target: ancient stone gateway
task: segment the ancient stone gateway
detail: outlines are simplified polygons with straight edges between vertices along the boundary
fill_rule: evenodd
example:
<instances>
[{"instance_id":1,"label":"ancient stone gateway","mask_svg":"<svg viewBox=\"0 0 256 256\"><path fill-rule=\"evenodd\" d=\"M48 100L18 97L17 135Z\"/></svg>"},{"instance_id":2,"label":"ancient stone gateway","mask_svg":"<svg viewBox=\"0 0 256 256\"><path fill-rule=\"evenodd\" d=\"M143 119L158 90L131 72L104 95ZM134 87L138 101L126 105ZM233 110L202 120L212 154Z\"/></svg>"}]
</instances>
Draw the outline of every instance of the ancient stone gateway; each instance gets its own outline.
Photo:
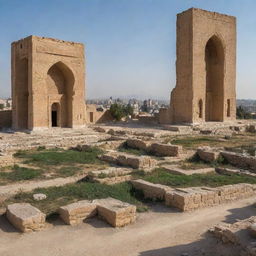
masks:
<instances>
[{"instance_id":1,"label":"ancient stone gateway","mask_svg":"<svg viewBox=\"0 0 256 256\"><path fill-rule=\"evenodd\" d=\"M85 75L84 48L83 44L42 37L31 36L12 43L12 88L13 110L13 129L36 129L54 127L75 127L82 126L86 123L85 110Z\"/></svg>"},{"instance_id":2,"label":"ancient stone gateway","mask_svg":"<svg viewBox=\"0 0 256 256\"><path fill-rule=\"evenodd\" d=\"M225 15L213 12L210 12L199 9L192 8L177 15L177 51L176 74L177 78L176 85L171 94L171 102L169 114L171 123L198 123L208 121L221 121L235 120L236 116L236 93L235 89L236 75L236 21L235 17Z\"/></svg>"}]
</instances>

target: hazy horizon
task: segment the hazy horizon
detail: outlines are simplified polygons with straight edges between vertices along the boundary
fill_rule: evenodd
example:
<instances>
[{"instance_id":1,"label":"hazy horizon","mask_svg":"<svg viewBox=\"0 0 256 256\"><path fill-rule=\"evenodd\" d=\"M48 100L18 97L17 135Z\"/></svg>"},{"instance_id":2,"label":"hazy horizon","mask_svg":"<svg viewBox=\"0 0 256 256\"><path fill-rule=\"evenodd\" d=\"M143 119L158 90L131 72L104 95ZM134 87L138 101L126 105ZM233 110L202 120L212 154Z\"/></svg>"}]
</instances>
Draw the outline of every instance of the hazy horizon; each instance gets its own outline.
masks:
<instances>
[{"instance_id":1,"label":"hazy horizon","mask_svg":"<svg viewBox=\"0 0 256 256\"><path fill-rule=\"evenodd\" d=\"M256 54L254 50L256 39L255 29L256 25L256 17L254 13L256 2L252 0L244 0L242 5L240 0L228 1L218 0L214 1L204 0L125 0L75 0L71 1L63 0L26 0L20 1L16 0L8 1L0 0L0 22L1 26L0 49L0 97L9 97L11 93L11 42L32 35L51 37L65 40L85 43L86 55L86 88L87 99L115 97L128 97L125 95L135 95L139 98L149 98L165 100L169 100L170 94L176 82L175 62L176 58L176 14L189 8L194 7L236 16L237 22L237 99L256 99L255 94L256 90L254 85L256 77L254 70L256 63Z\"/></svg>"}]
</instances>

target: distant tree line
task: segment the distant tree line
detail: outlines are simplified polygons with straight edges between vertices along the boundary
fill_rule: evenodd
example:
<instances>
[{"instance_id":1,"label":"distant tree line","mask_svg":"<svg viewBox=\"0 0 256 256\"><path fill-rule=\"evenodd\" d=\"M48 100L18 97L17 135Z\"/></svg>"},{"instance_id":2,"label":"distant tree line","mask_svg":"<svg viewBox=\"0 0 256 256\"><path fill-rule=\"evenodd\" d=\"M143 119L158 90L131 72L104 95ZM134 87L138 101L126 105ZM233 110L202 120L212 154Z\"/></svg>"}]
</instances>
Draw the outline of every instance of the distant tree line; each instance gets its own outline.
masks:
<instances>
[{"instance_id":1,"label":"distant tree line","mask_svg":"<svg viewBox=\"0 0 256 256\"><path fill-rule=\"evenodd\" d=\"M236 115L238 119L252 119L253 117L251 113L247 111L241 106L240 106L238 107L237 108Z\"/></svg>"}]
</instances>

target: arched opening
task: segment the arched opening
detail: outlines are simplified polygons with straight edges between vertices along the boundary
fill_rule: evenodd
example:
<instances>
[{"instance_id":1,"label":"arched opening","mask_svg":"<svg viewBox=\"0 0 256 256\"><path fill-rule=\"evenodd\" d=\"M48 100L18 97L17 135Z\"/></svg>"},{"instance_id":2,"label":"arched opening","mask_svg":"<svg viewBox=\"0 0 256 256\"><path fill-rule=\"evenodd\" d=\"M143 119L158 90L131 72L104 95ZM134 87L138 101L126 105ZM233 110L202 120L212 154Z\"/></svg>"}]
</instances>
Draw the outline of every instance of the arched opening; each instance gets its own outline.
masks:
<instances>
[{"instance_id":1,"label":"arched opening","mask_svg":"<svg viewBox=\"0 0 256 256\"><path fill-rule=\"evenodd\" d=\"M53 105L51 100L48 104L51 104L49 116L51 117L51 126L68 127L72 127L72 112L73 96L74 76L71 70L62 62L58 62L49 69L47 73L47 87L48 91L49 99L54 100Z\"/></svg>"},{"instance_id":2,"label":"arched opening","mask_svg":"<svg viewBox=\"0 0 256 256\"><path fill-rule=\"evenodd\" d=\"M220 40L217 36L212 36L208 41L205 48L205 54L206 76L206 89L205 112L205 121L223 121L224 105L224 90L223 86L224 80L224 49L222 44Z\"/></svg>"},{"instance_id":3,"label":"arched opening","mask_svg":"<svg viewBox=\"0 0 256 256\"><path fill-rule=\"evenodd\" d=\"M17 77L17 82L16 80L17 86L16 85L17 94L17 104L16 108L17 114L17 122L18 122L17 126L21 129L27 129L28 127L28 98L29 94L28 89L28 60L29 59L26 58L22 59L17 67L18 70L16 71Z\"/></svg>"},{"instance_id":4,"label":"arched opening","mask_svg":"<svg viewBox=\"0 0 256 256\"><path fill-rule=\"evenodd\" d=\"M59 117L60 119L59 110L59 104L57 103L53 103L51 107L51 126L54 127L58 127L60 122Z\"/></svg>"},{"instance_id":5,"label":"arched opening","mask_svg":"<svg viewBox=\"0 0 256 256\"><path fill-rule=\"evenodd\" d=\"M230 114L231 110L231 104L230 99L227 99L227 117L230 117L231 113Z\"/></svg>"},{"instance_id":6,"label":"arched opening","mask_svg":"<svg viewBox=\"0 0 256 256\"><path fill-rule=\"evenodd\" d=\"M198 104L199 110L199 118L202 118L203 116L203 103L202 99L200 99Z\"/></svg>"}]
</instances>

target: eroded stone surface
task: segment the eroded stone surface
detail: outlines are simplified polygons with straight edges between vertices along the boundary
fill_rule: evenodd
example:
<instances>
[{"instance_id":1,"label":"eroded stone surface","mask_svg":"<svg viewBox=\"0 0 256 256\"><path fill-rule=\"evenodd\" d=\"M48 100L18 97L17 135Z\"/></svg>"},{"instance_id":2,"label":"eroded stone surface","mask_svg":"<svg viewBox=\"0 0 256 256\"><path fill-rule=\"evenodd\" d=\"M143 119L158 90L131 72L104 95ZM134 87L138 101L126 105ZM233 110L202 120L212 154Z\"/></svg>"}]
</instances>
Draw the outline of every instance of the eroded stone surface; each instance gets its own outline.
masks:
<instances>
[{"instance_id":1,"label":"eroded stone surface","mask_svg":"<svg viewBox=\"0 0 256 256\"><path fill-rule=\"evenodd\" d=\"M14 204L8 205L7 208L6 214L7 218L10 222L15 227L22 232L26 232L33 231L41 230L45 225L45 214L43 213L38 209L34 207L28 203L16 203Z\"/></svg>"},{"instance_id":2,"label":"eroded stone surface","mask_svg":"<svg viewBox=\"0 0 256 256\"><path fill-rule=\"evenodd\" d=\"M61 218L66 224L71 225L76 225L82 222L87 218L95 216L97 212L96 208L96 204L91 201L87 200L83 200L64 206L63 206L58 209L58 213L59 213Z\"/></svg>"},{"instance_id":3,"label":"eroded stone surface","mask_svg":"<svg viewBox=\"0 0 256 256\"><path fill-rule=\"evenodd\" d=\"M154 168L157 162L156 160L148 156L138 156L130 154L114 152L109 152L111 153L103 154L100 158L101 160L116 164L124 166L128 166L133 168L136 169L148 169Z\"/></svg>"},{"instance_id":4,"label":"eroded stone surface","mask_svg":"<svg viewBox=\"0 0 256 256\"><path fill-rule=\"evenodd\" d=\"M116 227L122 227L131 223L135 221L136 217L136 206L132 205L129 204L113 198L108 197L110 198L94 200L93 203L97 204L98 215L107 221L111 226Z\"/></svg>"},{"instance_id":5,"label":"eroded stone surface","mask_svg":"<svg viewBox=\"0 0 256 256\"><path fill-rule=\"evenodd\" d=\"M159 143L152 143L150 147L150 152L158 156L177 156L182 153L182 146L176 145L167 144Z\"/></svg>"},{"instance_id":6,"label":"eroded stone surface","mask_svg":"<svg viewBox=\"0 0 256 256\"><path fill-rule=\"evenodd\" d=\"M154 200L158 199L160 200L164 200L165 198L166 191L172 190L170 187L159 184L155 184L139 179L137 180L132 180L131 182L135 189L141 190L146 198L149 198Z\"/></svg>"},{"instance_id":7,"label":"eroded stone surface","mask_svg":"<svg viewBox=\"0 0 256 256\"><path fill-rule=\"evenodd\" d=\"M197 153L201 160L205 161L206 162L212 162L217 160L219 156L220 153L216 150L209 147L201 147L197 149Z\"/></svg>"}]
</instances>

